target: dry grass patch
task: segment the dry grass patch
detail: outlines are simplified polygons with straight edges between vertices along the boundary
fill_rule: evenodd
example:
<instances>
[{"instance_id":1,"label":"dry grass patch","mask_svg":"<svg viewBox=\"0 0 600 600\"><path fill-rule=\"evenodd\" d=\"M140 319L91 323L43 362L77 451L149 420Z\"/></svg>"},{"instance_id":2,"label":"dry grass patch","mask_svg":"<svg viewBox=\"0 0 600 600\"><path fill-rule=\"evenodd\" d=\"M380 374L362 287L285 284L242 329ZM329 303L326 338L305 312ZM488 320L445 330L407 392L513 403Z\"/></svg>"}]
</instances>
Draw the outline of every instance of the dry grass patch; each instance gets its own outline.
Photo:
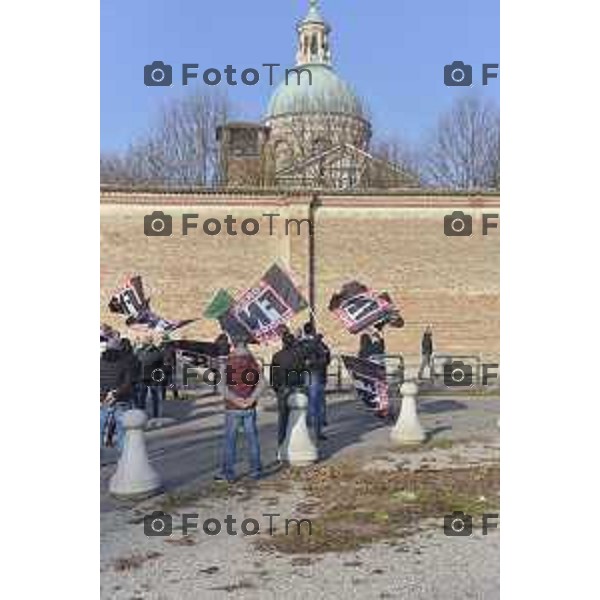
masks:
<instances>
[{"instance_id":1,"label":"dry grass patch","mask_svg":"<svg viewBox=\"0 0 600 600\"><path fill-rule=\"evenodd\" d=\"M438 519L441 526L444 515L461 510L473 516L497 510L499 503L499 465L458 468L442 470L424 470L368 473L355 465L339 464L313 467L305 470L290 469L281 476L302 484L309 499L311 509L320 508L317 515L310 515L311 527L310 536L307 526L303 526L299 535L294 527L289 527L289 534L280 531L269 537L261 537L257 542L261 549L296 554L352 551L372 542L412 535L425 525L424 519Z\"/></svg>"}]
</instances>

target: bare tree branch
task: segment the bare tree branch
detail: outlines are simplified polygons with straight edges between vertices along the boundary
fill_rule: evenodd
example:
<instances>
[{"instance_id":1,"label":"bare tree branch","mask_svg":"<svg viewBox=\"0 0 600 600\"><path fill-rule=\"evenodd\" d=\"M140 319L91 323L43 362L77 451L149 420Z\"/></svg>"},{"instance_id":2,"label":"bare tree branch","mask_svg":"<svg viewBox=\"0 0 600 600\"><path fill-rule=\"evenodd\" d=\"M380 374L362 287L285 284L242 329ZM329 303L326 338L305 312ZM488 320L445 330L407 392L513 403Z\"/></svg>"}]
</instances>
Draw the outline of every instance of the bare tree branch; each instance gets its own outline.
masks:
<instances>
[{"instance_id":1,"label":"bare tree branch","mask_svg":"<svg viewBox=\"0 0 600 600\"><path fill-rule=\"evenodd\" d=\"M458 100L448 113L442 115L437 126L423 150L422 157L422 169L425 182L435 186L466 190L481 189L499 189L500 177L500 122L498 109L494 103L487 102L476 96L470 96Z\"/></svg>"},{"instance_id":2,"label":"bare tree branch","mask_svg":"<svg viewBox=\"0 0 600 600\"><path fill-rule=\"evenodd\" d=\"M227 122L230 110L228 101L224 96L216 94L196 94L173 101L163 109L156 124L138 141L133 143L125 153L101 156L101 182L106 183L198 185L204 186L212 184L220 179L217 142L215 135L218 126Z\"/></svg>"}]
</instances>

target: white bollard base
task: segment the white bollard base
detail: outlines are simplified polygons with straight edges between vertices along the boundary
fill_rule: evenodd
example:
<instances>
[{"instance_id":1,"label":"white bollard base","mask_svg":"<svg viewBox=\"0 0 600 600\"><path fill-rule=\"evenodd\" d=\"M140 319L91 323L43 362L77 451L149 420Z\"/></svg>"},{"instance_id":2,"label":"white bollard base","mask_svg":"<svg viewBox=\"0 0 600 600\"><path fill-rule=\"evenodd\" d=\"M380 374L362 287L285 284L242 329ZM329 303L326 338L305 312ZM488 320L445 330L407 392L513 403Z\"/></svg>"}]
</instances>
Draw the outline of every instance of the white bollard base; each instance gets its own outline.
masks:
<instances>
[{"instance_id":1,"label":"white bollard base","mask_svg":"<svg viewBox=\"0 0 600 600\"><path fill-rule=\"evenodd\" d=\"M416 403L416 399L419 389L416 383L412 381L406 381L401 387L402 402L401 411L396 423L390 433L390 438L392 445L397 446L414 445L423 443L426 439L426 434L422 427L418 418Z\"/></svg>"},{"instance_id":2,"label":"white bollard base","mask_svg":"<svg viewBox=\"0 0 600 600\"><path fill-rule=\"evenodd\" d=\"M290 405L290 413L286 437L282 445L280 457L282 461L294 466L307 466L314 463L318 460L318 450L309 431L306 421L306 417L308 402L306 395L301 392L297 391L290 395L288 402Z\"/></svg>"},{"instance_id":3,"label":"white bollard base","mask_svg":"<svg viewBox=\"0 0 600 600\"><path fill-rule=\"evenodd\" d=\"M116 470L109 483L109 493L117 498L127 500L134 500L146 498L155 494L161 490L162 486L159 476L148 460L144 434L144 427L147 422L147 416L143 411L135 409L126 412L123 416L123 425L126 430L123 449Z\"/></svg>"}]
</instances>

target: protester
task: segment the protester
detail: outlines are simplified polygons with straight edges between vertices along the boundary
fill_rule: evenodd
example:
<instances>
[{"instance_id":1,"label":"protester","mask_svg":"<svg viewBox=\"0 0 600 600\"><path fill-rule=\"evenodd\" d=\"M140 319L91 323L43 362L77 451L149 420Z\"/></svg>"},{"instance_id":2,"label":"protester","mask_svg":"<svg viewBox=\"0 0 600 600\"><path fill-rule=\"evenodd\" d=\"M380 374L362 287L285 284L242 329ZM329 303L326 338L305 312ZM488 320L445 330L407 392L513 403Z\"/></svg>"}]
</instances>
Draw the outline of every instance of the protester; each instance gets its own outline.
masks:
<instances>
[{"instance_id":1,"label":"protester","mask_svg":"<svg viewBox=\"0 0 600 600\"><path fill-rule=\"evenodd\" d=\"M425 368L429 369L429 380L433 379L432 359L433 351L433 334L431 326L429 324L424 331L421 343L421 362L418 374L418 379L423 379Z\"/></svg>"},{"instance_id":2,"label":"protester","mask_svg":"<svg viewBox=\"0 0 600 600\"><path fill-rule=\"evenodd\" d=\"M301 343L304 364L306 371L309 401L308 412L308 425L313 428L316 438L325 441L326 437L322 432L325 419L325 392L327 377L327 369L331 360L330 350L323 340L323 336L317 333L313 323L309 321L304 326L303 330L304 334Z\"/></svg>"},{"instance_id":3,"label":"protester","mask_svg":"<svg viewBox=\"0 0 600 600\"><path fill-rule=\"evenodd\" d=\"M383 336L379 331L375 330L372 334L364 333L360 336L359 345L358 357L373 360L381 360L385 352L385 342Z\"/></svg>"},{"instance_id":4,"label":"protester","mask_svg":"<svg viewBox=\"0 0 600 600\"><path fill-rule=\"evenodd\" d=\"M289 330L285 330L282 335L282 348L272 356L270 382L276 393L278 409L278 458L281 454L281 448L286 436L289 417L289 412L288 398L294 391L303 386L302 373L304 366L298 343L295 337Z\"/></svg>"},{"instance_id":5,"label":"protester","mask_svg":"<svg viewBox=\"0 0 600 600\"><path fill-rule=\"evenodd\" d=\"M376 357L380 360L382 360L385 354L385 341L383 336L381 332L376 328L371 338L371 347L370 351L371 353L371 357Z\"/></svg>"},{"instance_id":6,"label":"protester","mask_svg":"<svg viewBox=\"0 0 600 600\"><path fill-rule=\"evenodd\" d=\"M100 356L100 445L113 445L113 437L116 437L117 448L122 449L124 434L121 420L123 413L132 406L133 394L133 382L135 378L135 363L129 340L120 338L115 336L108 339L106 348Z\"/></svg>"},{"instance_id":7,"label":"protester","mask_svg":"<svg viewBox=\"0 0 600 600\"><path fill-rule=\"evenodd\" d=\"M142 395L143 402L146 411L151 418L160 418L162 415L163 404L169 379L164 359L164 353L154 342L153 336L148 336L144 344L137 355L141 364L142 382L143 386Z\"/></svg>"},{"instance_id":8,"label":"protester","mask_svg":"<svg viewBox=\"0 0 600 600\"><path fill-rule=\"evenodd\" d=\"M225 402L225 433L223 458L221 472L217 474L216 479L225 480L231 483L235 478L235 470L238 428L243 429L246 437L246 444L250 455L251 477L258 480L261 476L262 470L257 423L256 406L258 398L262 392L264 384L260 376L261 367L243 341L236 341L234 349L228 357L226 370L227 377L224 396Z\"/></svg>"},{"instance_id":9,"label":"protester","mask_svg":"<svg viewBox=\"0 0 600 600\"><path fill-rule=\"evenodd\" d=\"M230 354L231 348L228 336L224 333L220 333L214 341L216 355L214 359L216 362L216 367L220 374L219 384L216 387L216 392L224 396L226 384L226 375L225 370L227 363L227 358Z\"/></svg>"},{"instance_id":10,"label":"protester","mask_svg":"<svg viewBox=\"0 0 600 600\"><path fill-rule=\"evenodd\" d=\"M177 352L174 344L168 338L163 340L161 348L166 377L165 395L167 386L172 392L174 401L179 399L179 393L177 383Z\"/></svg>"},{"instance_id":11,"label":"protester","mask_svg":"<svg viewBox=\"0 0 600 600\"><path fill-rule=\"evenodd\" d=\"M358 356L360 358L385 365L385 341L381 332L376 327L372 334L366 332L361 335ZM382 418L387 417L389 409L388 389L381 389L376 397L363 390L357 390L357 397L370 408L375 408L375 414Z\"/></svg>"},{"instance_id":12,"label":"protester","mask_svg":"<svg viewBox=\"0 0 600 600\"><path fill-rule=\"evenodd\" d=\"M131 393L131 403L133 408L140 408L139 399L143 385L141 381L141 365L131 342L128 338L122 338L121 343L121 349L124 355L123 360L127 363L131 377L131 384L132 388Z\"/></svg>"}]
</instances>

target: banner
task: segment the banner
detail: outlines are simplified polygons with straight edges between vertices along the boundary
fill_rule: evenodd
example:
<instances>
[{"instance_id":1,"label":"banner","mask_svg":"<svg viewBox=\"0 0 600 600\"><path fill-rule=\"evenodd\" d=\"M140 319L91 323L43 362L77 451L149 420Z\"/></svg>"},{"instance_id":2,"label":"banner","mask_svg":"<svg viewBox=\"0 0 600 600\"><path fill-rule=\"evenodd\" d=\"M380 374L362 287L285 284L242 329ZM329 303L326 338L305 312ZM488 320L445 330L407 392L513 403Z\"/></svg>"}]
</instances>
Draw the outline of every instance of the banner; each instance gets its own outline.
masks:
<instances>
[{"instance_id":1,"label":"banner","mask_svg":"<svg viewBox=\"0 0 600 600\"><path fill-rule=\"evenodd\" d=\"M228 294L225 290L220 290L213 299L205 312L218 319L224 331L234 340L242 340L248 342L265 342L279 336L280 329L296 314L308 306L307 302L297 288L289 274L276 264L273 264L261 279L258 285L247 290L234 300Z\"/></svg>"},{"instance_id":2,"label":"banner","mask_svg":"<svg viewBox=\"0 0 600 600\"><path fill-rule=\"evenodd\" d=\"M385 365L382 363L348 355L342 355L342 359L346 368L352 376L355 388L358 398L364 402L369 408L373 408L382 416L387 415L389 404L389 399Z\"/></svg>"},{"instance_id":3,"label":"banner","mask_svg":"<svg viewBox=\"0 0 600 600\"><path fill-rule=\"evenodd\" d=\"M194 319L184 320L170 320L160 317L150 309L150 299L145 297L143 287L141 276L134 276L127 280L124 287L116 292L110 300L108 306L110 311L114 313L126 316L125 324L128 326L143 326L161 332L170 332L194 322Z\"/></svg>"},{"instance_id":4,"label":"banner","mask_svg":"<svg viewBox=\"0 0 600 600\"><path fill-rule=\"evenodd\" d=\"M387 324L394 327L402 327L404 322L397 308L387 292L378 293L357 281L353 281L344 285L340 291L331 297L329 308L344 325L349 332L353 334L359 333L371 326L381 328Z\"/></svg>"}]
</instances>

